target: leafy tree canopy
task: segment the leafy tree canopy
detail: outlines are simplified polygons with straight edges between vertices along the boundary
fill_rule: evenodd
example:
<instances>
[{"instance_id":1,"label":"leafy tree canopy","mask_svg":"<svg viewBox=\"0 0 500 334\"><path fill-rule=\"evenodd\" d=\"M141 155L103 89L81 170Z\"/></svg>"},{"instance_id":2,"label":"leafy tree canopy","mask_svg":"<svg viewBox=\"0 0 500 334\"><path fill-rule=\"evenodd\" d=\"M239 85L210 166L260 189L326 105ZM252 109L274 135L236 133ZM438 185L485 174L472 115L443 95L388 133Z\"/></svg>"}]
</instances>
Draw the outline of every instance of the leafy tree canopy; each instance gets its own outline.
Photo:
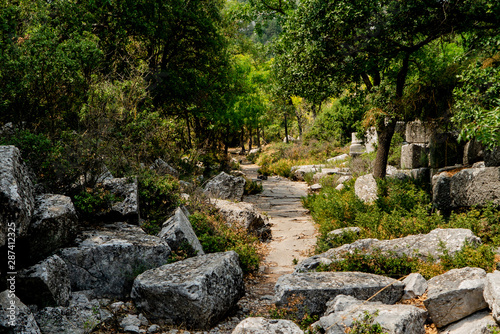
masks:
<instances>
[{"instance_id":1,"label":"leafy tree canopy","mask_svg":"<svg viewBox=\"0 0 500 334\"><path fill-rule=\"evenodd\" d=\"M446 42L445 38L461 33L485 32L499 28L500 5L497 1L487 0L477 1L463 0L449 1L413 0L405 1L383 0L370 1L364 0L304 0L288 18L284 26L284 33L279 42L279 50L276 63L276 72L281 83L280 89L286 94L303 96L313 100L320 100L326 96L334 96L349 91L366 100L371 107L370 113L379 134L379 143L374 172L376 177L384 177L388 151L396 121L403 118L405 110L405 89L409 82L425 77L424 54L439 42Z\"/></svg>"}]
</instances>

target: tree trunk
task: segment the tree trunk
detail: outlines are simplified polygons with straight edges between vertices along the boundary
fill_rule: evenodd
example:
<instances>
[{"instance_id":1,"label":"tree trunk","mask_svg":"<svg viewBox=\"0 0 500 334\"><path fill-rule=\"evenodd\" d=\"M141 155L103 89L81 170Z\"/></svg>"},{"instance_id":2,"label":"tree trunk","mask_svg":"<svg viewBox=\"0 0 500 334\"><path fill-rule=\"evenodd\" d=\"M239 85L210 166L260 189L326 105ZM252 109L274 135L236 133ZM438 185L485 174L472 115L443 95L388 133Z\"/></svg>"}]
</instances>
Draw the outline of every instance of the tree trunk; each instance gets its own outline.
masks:
<instances>
[{"instance_id":1,"label":"tree trunk","mask_svg":"<svg viewBox=\"0 0 500 334\"><path fill-rule=\"evenodd\" d=\"M244 127L241 128L240 144L242 149L240 153L241 154L245 154L244 137Z\"/></svg>"},{"instance_id":2,"label":"tree trunk","mask_svg":"<svg viewBox=\"0 0 500 334\"><path fill-rule=\"evenodd\" d=\"M287 119L287 115L286 110L284 116L285 133L285 141L288 145L289 140L288 139L288 134Z\"/></svg>"},{"instance_id":3,"label":"tree trunk","mask_svg":"<svg viewBox=\"0 0 500 334\"><path fill-rule=\"evenodd\" d=\"M302 133L301 118L299 112L295 107L294 110L297 120L298 125L299 137L303 136L302 135Z\"/></svg>"},{"instance_id":4,"label":"tree trunk","mask_svg":"<svg viewBox=\"0 0 500 334\"><path fill-rule=\"evenodd\" d=\"M317 119L316 118L316 106L314 103L311 107L311 109L313 120Z\"/></svg>"},{"instance_id":5,"label":"tree trunk","mask_svg":"<svg viewBox=\"0 0 500 334\"><path fill-rule=\"evenodd\" d=\"M260 135L260 130L259 126L256 130L257 140L257 145L260 149L261 146Z\"/></svg>"},{"instance_id":6,"label":"tree trunk","mask_svg":"<svg viewBox=\"0 0 500 334\"><path fill-rule=\"evenodd\" d=\"M224 153L226 157L228 154L229 138L229 131L227 126L226 129L224 139Z\"/></svg>"},{"instance_id":7,"label":"tree trunk","mask_svg":"<svg viewBox=\"0 0 500 334\"><path fill-rule=\"evenodd\" d=\"M392 138L395 130L396 122L395 120L389 120L389 124L385 125L383 119L377 126L378 144L376 156L373 173L374 178L379 179L386 177L386 171L389 152L390 147Z\"/></svg>"},{"instance_id":8,"label":"tree trunk","mask_svg":"<svg viewBox=\"0 0 500 334\"><path fill-rule=\"evenodd\" d=\"M388 119L388 123L386 126L384 120L379 120L376 127L378 138L378 145L374 168L373 175L376 178L384 178L386 175L387 162L392 138L393 137L397 121L402 97L403 97L404 89L409 68L409 61L410 53L407 53L403 60L402 66L397 75L396 88L396 98L395 105L392 105L394 117ZM380 80L376 75L376 81Z\"/></svg>"},{"instance_id":9,"label":"tree trunk","mask_svg":"<svg viewBox=\"0 0 500 334\"><path fill-rule=\"evenodd\" d=\"M188 144L188 148L192 148L191 130L189 118L189 116L186 112L186 116L187 134Z\"/></svg>"},{"instance_id":10,"label":"tree trunk","mask_svg":"<svg viewBox=\"0 0 500 334\"><path fill-rule=\"evenodd\" d=\"M252 136L253 136L252 132L252 128L250 127L248 128L249 140L249 145L248 147L249 153L252 149Z\"/></svg>"}]
</instances>

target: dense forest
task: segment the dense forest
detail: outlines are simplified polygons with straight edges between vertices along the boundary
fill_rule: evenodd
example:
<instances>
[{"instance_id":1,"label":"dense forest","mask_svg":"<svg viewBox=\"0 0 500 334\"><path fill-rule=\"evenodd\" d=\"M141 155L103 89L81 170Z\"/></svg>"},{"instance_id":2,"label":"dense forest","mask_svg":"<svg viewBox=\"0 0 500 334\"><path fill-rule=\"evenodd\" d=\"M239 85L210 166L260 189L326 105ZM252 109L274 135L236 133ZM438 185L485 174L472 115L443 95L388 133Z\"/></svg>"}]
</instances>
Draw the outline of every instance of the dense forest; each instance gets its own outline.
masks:
<instances>
[{"instance_id":1,"label":"dense forest","mask_svg":"<svg viewBox=\"0 0 500 334\"><path fill-rule=\"evenodd\" d=\"M3 144L16 144L32 164L39 180L50 190L68 192L64 188L85 171L100 170L104 164L117 176L129 175L159 157L177 167L186 175L192 174L198 160L217 169L225 169L228 146L247 150L292 135L303 140L347 144L352 131L375 126L380 137L374 171L375 177L383 177L396 122L402 120L439 119L441 124L458 129L462 140L476 138L490 148L500 143L500 38L499 34L500 2L492 0L411 1L319 0L294 1L272 0L98 0L86 1L2 0L0 7L0 122L4 125Z\"/></svg>"}]
</instances>

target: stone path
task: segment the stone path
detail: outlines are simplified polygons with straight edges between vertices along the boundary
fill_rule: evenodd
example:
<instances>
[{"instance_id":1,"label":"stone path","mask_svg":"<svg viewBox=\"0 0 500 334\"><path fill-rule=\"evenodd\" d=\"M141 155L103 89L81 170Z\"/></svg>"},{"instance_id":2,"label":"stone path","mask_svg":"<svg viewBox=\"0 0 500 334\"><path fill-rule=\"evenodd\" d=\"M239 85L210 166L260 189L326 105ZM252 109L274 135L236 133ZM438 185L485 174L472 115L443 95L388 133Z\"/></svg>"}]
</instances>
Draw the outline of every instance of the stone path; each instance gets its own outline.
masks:
<instances>
[{"instance_id":1,"label":"stone path","mask_svg":"<svg viewBox=\"0 0 500 334\"><path fill-rule=\"evenodd\" d=\"M316 229L307 209L302 206L301 197L307 196L307 184L303 182L293 182L283 177L272 176L266 180L262 180L263 192L256 195L246 196L243 200L254 204L258 210L268 215L272 226L272 241L268 244L269 252L263 264L265 274L275 277L292 272L294 267L293 261L303 259L310 256L316 242ZM243 172L251 179L256 179L258 166L253 164L241 166Z\"/></svg>"},{"instance_id":2,"label":"stone path","mask_svg":"<svg viewBox=\"0 0 500 334\"><path fill-rule=\"evenodd\" d=\"M266 244L268 252L260 267L260 274L255 277L246 280L246 294L238 303L238 311L211 330L208 334L230 334L236 325L248 316L260 316L269 317L269 309L273 306L274 292L274 287L278 278L282 275L293 272L294 268L294 259L299 261L307 257L313 252L317 231L307 209L302 206L301 197L307 196L307 184L303 182L293 182L285 178L274 176L262 181L263 193L244 197L243 201L253 203L259 211L268 215L270 219L272 234L272 240ZM257 179L259 165L244 163L239 166L249 179Z\"/></svg>"}]
</instances>

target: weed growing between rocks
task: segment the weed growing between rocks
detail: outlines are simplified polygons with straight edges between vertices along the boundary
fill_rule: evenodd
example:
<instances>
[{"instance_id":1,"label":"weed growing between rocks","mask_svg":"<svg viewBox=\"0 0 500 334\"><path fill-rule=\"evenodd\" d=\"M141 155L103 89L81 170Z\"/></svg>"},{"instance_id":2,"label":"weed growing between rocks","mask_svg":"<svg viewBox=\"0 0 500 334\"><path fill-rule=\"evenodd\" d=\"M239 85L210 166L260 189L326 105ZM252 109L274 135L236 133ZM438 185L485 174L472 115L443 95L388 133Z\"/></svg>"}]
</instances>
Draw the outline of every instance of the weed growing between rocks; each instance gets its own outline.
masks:
<instances>
[{"instance_id":1,"label":"weed growing between rocks","mask_svg":"<svg viewBox=\"0 0 500 334\"><path fill-rule=\"evenodd\" d=\"M110 191L99 188L87 188L75 196L74 197L73 202L76 210L79 216L84 220L88 220L95 216L99 214L104 214L108 213L113 203L119 202L123 201L123 198L114 194L110 193Z\"/></svg>"},{"instance_id":2,"label":"weed growing between rocks","mask_svg":"<svg viewBox=\"0 0 500 334\"><path fill-rule=\"evenodd\" d=\"M257 237L251 235L245 230L236 226L230 226L219 213L217 209L201 196L198 198L192 195L189 208L193 211L189 218L192 226L202 246L205 253L223 252L233 250L239 255L241 267L246 274L258 271L260 261L262 257L260 248L261 244Z\"/></svg>"},{"instance_id":3,"label":"weed growing between rocks","mask_svg":"<svg viewBox=\"0 0 500 334\"><path fill-rule=\"evenodd\" d=\"M320 234L316 247L316 253L321 253L333 248L365 238L392 239L417 234L425 234L436 228L468 228L483 241L483 245L476 247L467 244L459 253L452 256L445 252L442 258L426 263L409 258L397 260L380 254L363 255L355 253L346 255L346 261L341 261L323 270L354 270L396 276L411 272L421 272L423 276L430 277L440 274L450 269L468 266L479 267L491 272L495 265L493 247L500 245L499 235L500 217L498 208L492 205L480 209L474 208L468 211L458 211L445 216L433 210L430 197L423 187L413 181L405 180L387 179L379 182L379 198L374 204L368 205L357 198L354 192L354 181L346 182L344 190L338 191L331 187L324 187L320 193L311 195L303 199L304 206L310 210L313 218L318 225ZM343 234L336 236L329 236L328 231L351 226L355 226L361 229L361 233Z\"/></svg>"},{"instance_id":4,"label":"weed growing between rocks","mask_svg":"<svg viewBox=\"0 0 500 334\"><path fill-rule=\"evenodd\" d=\"M303 296L292 296L288 301L286 305L279 307L273 304L267 311L269 317L273 319L283 319L290 320L296 323L303 331L310 327L310 325L317 321L320 318L316 315L311 316L306 309L304 312L302 305L304 301L305 297ZM302 318L297 315L303 313Z\"/></svg>"},{"instance_id":5,"label":"weed growing between rocks","mask_svg":"<svg viewBox=\"0 0 500 334\"><path fill-rule=\"evenodd\" d=\"M258 194L262 192L263 191L263 187L261 182L257 182L249 179L245 177L245 182L246 180L244 191L244 195L249 195Z\"/></svg>"},{"instance_id":6,"label":"weed growing between rocks","mask_svg":"<svg viewBox=\"0 0 500 334\"><path fill-rule=\"evenodd\" d=\"M385 332L380 324L374 322L374 318L378 317L378 313L371 314L367 311L365 311L362 318L354 321L352 326L346 329L346 333L353 334L388 334Z\"/></svg>"}]
</instances>

